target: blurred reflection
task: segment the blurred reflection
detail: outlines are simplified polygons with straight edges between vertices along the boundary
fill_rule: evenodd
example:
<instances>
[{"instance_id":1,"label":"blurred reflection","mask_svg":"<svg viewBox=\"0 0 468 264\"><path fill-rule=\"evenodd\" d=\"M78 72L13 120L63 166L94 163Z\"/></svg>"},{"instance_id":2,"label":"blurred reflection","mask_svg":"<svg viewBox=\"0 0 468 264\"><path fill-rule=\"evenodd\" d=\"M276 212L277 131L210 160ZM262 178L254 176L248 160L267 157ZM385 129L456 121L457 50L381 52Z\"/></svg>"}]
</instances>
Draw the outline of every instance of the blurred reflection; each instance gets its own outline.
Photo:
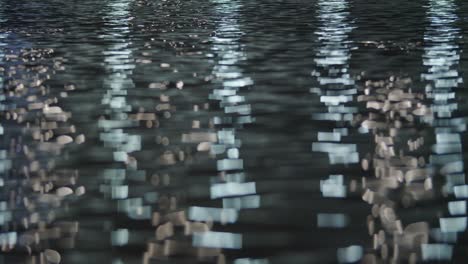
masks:
<instances>
[{"instance_id":1,"label":"blurred reflection","mask_svg":"<svg viewBox=\"0 0 468 264\"><path fill-rule=\"evenodd\" d=\"M454 261L466 230L468 186L465 182L462 145L467 119L461 116L457 87L461 84L459 30L455 0L428 0L423 64L426 89L420 89L406 73L384 77L389 72L402 72L405 52L417 62L419 43L401 43L408 36L424 35L419 21L391 36L369 34L389 27L379 24L388 17L387 5L378 14L367 1L319 0L309 4L302 1L189 0L185 1L115 0L76 2L61 9L61 1L0 1L0 24L8 24L12 31L0 30L0 263L111 263L115 264L152 263L282 264L287 263L417 263L423 261ZM373 74L350 76L353 65L388 58L365 69ZM314 63L313 84L308 99L298 87L308 86L310 63ZM355 19L369 25L357 32ZM390 22L397 27L407 26L397 19ZM80 136L72 123L87 133ZM77 82L58 85L68 78ZM414 4L417 17L422 5ZM314 61L307 59L314 47Z\"/></svg>"},{"instance_id":2,"label":"blurred reflection","mask_svg":"<svg viewBox=\"0 0 468 264\"><path fill-rule=\"evenodd\" d=\"M4 51L7 44L6 43L7 34L0 30L0 66L1 64L0 73L0 111L5 111L7 106L5 101L6 97L4 92L4 88L5 78L4 76L5 72L5 53ZM6 156L6 150L2 148L0 151L0 158L1 162L0 169L0 174L8 169L6 165L7 161L5 160ZM0 122L0 136L3 136L4 132L4 128L2 125L3 122ZM3 19L3 10L0 6L0 22L4 22ZM3 183L3 178L2 181Z\"/></svg>"},{"instance_id":3,"label":"blurred reflection","mask_svg":"<svg viewBox=\"0 0 468 264\"><path fill-rule=\"evenodd\" d=\"M369 113L360 124L362 129L370 130L374 137L375 151L361 160L362 169L369 172L370 177L363 178L362 185L365 191L362 196L363 200L372 205L372 214L368 216L367 223L369 233L372 239L374 253L367 255L365 259L375 264L377 260L382 261L406 262L415 263L419 258L420 246L428 241L429 229L427 222L418 222L419 217L410 217L403 221L403 217L408 217L406 209L433 198L434 194L431 177L432 171L426 162L427 158L414 150L423 145L423 132L417 128L418 120L427 116L426 108L422 103L422 94L413 93L411 89L412 83L411 79L391 76L389 80L379 81L366 81L364 93L358 97L358 101L365 102Z\"/></svg>"},{"instance_id":4,"label":"blurred reflection","mask_svg":"<svg viewBox=\"0 0 468 264\"><path fill-rule=\"evenodd\" d=\"M356 144L344 142L351 132L349 128L352 123L354 114L358 112L355 102L355 96L357 92L354 81L349 72L349 60L351 56L350 52L352 43L349 39L349 35L353 29L350 19L348 0L335 0L331 1L318 1L318 18L320 24L316 32L319 44L315 60L316 68L312 73L318 86L311 89L311 93L318 95L325 111L312 114L312 119L327 125L321 125L329 129L317 132L317 141L312 143L312 151L326 153L328 157L328 165L341 167L359 163L359 157ZM328 179L320 180L320 189L324 198L334 199L347 197L348 187L345 183L344 177L355 186L356 182L352 180L353 175L330 175ZM343 229L348 227L349 218L347 214L337 213L318 213L317 218L317 228ZM363 254L363 248L358 245L354 245L337 249L337 263L349 263L359 261ZM353 187L350 191L355 192L357 188Z\"/></svg>"},{"instance_id":5,"label":"blurred reflection","mask_svg":"<svg viewBox=\"0 0 468 264\"><path fill-rule=\"evenodd\" d=\"M136 127L139 122L129 119L128 113L132 112L132 107L127 102L128 89L134 88L134 84L131 78L132 71L135 67L132 56L132 52L130 48L129 35L130 30L128 25L129 15L129 5L130 1L118 1L109 3L109 14L105 18L107 27L105 33L100 37L112 43L108 50L104 51L106 68L109 74L104 81L104 86L106 93L102 100L102 104L106 106L104 115L99 122L99 127L105 131L100 133L100 140L104 141L104 146L113 149L113 159L117 162L122 162L129 166L137 166L131 163L132 159L128 154L141 149L141 138L137 135L128 134L123 132L124 128ZM113 186L108 192L112 193Z\"/></svg>"},{"instance_id":6,"label":"blurred reflection","mask_svg":"<svg viewBox=\"0 0 468 264\"><path fill-rule=\"evenodd\" d=\"M217 59L213 72L214 78L213 83L216 88L209 94L209 99L215 101L223 113L213 118L212 123L219 130L212 136L212 140L200 142L198 151L209 151L211 155L217 157L217 165L218 177L214 178L210 188L210 199L223 201L223 209L217 208L193 207L189 208L189 219L193 221L211 222L212 221L224 224L236 223L238 212L243 206L252 207L249 200L256 192L255 182L246 182L244 163L240 152L242 143L237 134L238 129L254 121L251 115L251 107L241 93L254 84L250 77L246 76L240 66L241 62L247 59L240 40L243 34L239 27L238 17L241 6L238 1L212 1L215 5L216 14L219 19L216 23L216 30L212 40L212 51ZM236 249L242 248L242 234L208 231L194 233L192 244L197 247ZM253 202L258 204L258 200Z\"/></svg>"},{"instance_id":7,"label":"blurred reflection","mask_svg":"<svg viewBox=\"0 0 468 264\"><path fill-rule=\"evenodd\" d=\"M456 25L458 18L455 12L457 8L454 1L448 0L441 1L430 1L427 10L427 14L430 24L425 35L426 44L423 63L427 68L427 72L422 75L422 79L427 81L426 90L426 96L432 100L431 113L425 120L435 128L436 143L432 146L432 154L429 159L434 171L434 177L444 176L445 182L441 193L462 200L468 197L463 190L466 186L463 159L462 141L460 133L466 131L466 122L464 118L454 116L458 109L456 98L456 90L463 81L459 72L460 48L457 42L461 39L461 31ZM427 261L445 260L451 260L453 248L452 244L457 242L457 233L465 231L467 226L466 208L465 201L453 201L448 203L449 216L440 218L440 227L430 231L437 244L427 244L422 247L422 258Z\"/></svg>"},{"instance_id":8,"label":"blurred reflection","mask_svg":"<svg viewBox=\"0 0 468 264\"><path fill-rule=\"evenodd\" d=\"M119 220L106 217L103 224L110 233L106 244L110 242L111 246L126 250L136 245L142 245L145 237L151 235L138 232L138 225L142 225L142 220L149 224L152 217L152 209L150 205L158 199L157 194L144 191L141 188L146 178L146 170L138 170L138 161L134 154L142 150L142 136L134 133L141 126L141 121L147 128L151 128L156 117L154 113L146 113L144 108L132 105L129 99L134 96L135 85L132 78L134 70L136 66L130 36L131 30L130 23L132 19L130 5L134 2L129 0L107 1L106 14L103 18L105 22L103 34L99 36L104 42L109 43L107 49L103 51L106 74L103 84L105 93L101 101L103 108L98 124L100 130L99 139L103 144L104 148L99 151L103 154L102 160L108 164L101 173L101 183L98 190L107 198L113 201L106 210L116 207L116 211L121 216ZM112 261L125 263L121 254L112 254ZM123 226L118 225L124 219L130 222Z\"/></svg>"},{"instance_id":9,"label":"blurred reflection","mask_svg":"<svg viewBox=\"0 0 468 264\"><path fill-rule=\"evenodd\" d=\"M357 113L357 108L349 105L357 91L354 85L354 81L349 74L350 42L347 35L351 32L352 26L348 23L348 19L349 14L347 1L320 1L318 5L319 9L318 17L321 23L316 33L320 42L315 61L317 68L311 73L316 78L319 88L312 88L311 92L320 96L320 102L324 104L327 112L323 113L313 113L312 118L315 120L330 122L334 124L333 129L328 131L320 131L317 135L317 142L312 143L312 151L327 153L330 164L348 164L357 163L359 159L356 144L346 144L341 142L348 134L347 124L353 119L353 113Z\"/></svg>"},{"instance_id":10,"label":"blurred reflection","mask_svg":"<svg viewBox=\"0 0 468 264\"><path fill-rule=\"evenodd\" d=\"M376 146L374 154L361 160L362 169L373 172L376 179L369 178L362 184L366 189L362 198L372 206L372 215L368 219L369 232L373 238L374 255L366 255L366 260L376 263L377 259L387 261L416 263L420 261L450 261L453 247L445 243L454 243L457 239L456 232L464 231L466 227L466 217L457 216L440 219L440 227L430 230L428 222L417 222L421 217L408 216L405 208L411 208L431 199L440 193L436 184L440 182L439 175L444 175L447 181L441 193L454 193L458 186L464 184L463 166L461 152L461 142L459 132L464 131L465 125L461 118L453 118L452 114L457 108L454 89L462 82L457 69L459 58L459 48L455 41L459 38L459 30L453 26L457 19L454 13L455 6L452 1L431 1L427 13L430 24L425 35L425 52L423 58L424 65L428 67L427 72L421 75L427 84L424 94L411 89L412 83L411 79L391 76L389 80L377 81L366 80L364 94L357 99L365 103L370 112L361 124L362 128L373 132ZM417 128L426 122L435 127L436 143L432 148L433 155L429 159L424 154L424 146L429 139L425 135L425 131ZM462 205L450 203L449 212L463 212ZM432 99L432 107L425 105L425 98ZM428 244L432 237L437 243ZM432 210L426 209L426 214L433 214ZM405 225L402 218L411 223Z\"/></svg>"},{"instance_id":11,"label":"blurred reflection","mask_svg":"<svg viewBox=\"0 0 468 264\"><path fill-rule=\"evenodd\" d=\"M2 229L0 233L0 241L3 260L9 263L59 263L61 258L59 251L74 246L75 236L78 231L78 223L70 220L66 221L61 220L67 209L67 201L85 193L84 187L76 186L78 171L70 169L57 168L56 163L66 158L68 146L81 143L85 136L76 134L75 128L69 121L71 114L63 110L58 104L61 97L66 97L66 91L52 92L47 82L56 72L64 70L64 59L56 56L54 49L42 48L32 48L20 36L0 31L0 142L0 225Z\"/></svg>"}]
</instances>

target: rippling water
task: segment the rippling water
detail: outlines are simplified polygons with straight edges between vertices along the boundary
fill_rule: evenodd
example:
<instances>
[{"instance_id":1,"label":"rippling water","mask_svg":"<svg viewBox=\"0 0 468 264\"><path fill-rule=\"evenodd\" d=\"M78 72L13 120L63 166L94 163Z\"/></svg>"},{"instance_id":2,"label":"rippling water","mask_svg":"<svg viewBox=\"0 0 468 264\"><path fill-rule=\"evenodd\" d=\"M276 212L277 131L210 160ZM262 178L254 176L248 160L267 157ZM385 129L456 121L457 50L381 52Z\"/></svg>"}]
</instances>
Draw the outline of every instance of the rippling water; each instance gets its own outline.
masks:
<instances>
[{"instance_id":1,"label":"rippling water","mask_svg":"<svg viewBox=\"0 0 468 264\"><path fill-rule=\"evenodd\" d=\"M468 6L464 1L449 0L383 1L345 0L253 0L214 0L198 1L158 0L0 1L0 263L217 263L249 264L320 263L465 263L468 259L466 248L468 187L465 178L467 108L464 87L467 72L466 41Z\"/></svg>"}]
</instances>

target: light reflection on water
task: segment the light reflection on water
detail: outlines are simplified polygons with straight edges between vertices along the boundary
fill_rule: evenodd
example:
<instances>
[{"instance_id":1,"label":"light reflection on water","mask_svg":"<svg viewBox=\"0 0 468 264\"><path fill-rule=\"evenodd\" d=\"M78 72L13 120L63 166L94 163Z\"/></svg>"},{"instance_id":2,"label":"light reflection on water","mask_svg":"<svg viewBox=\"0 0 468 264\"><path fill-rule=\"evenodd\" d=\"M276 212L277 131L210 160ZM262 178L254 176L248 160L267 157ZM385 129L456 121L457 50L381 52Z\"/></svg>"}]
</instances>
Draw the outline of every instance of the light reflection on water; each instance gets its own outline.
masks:
<instances>
[{"instance_id":1,"label":"light reflection on water","mask_svg":"<svg viewBox=\"0 0 468 264\"><path fill-rule=\"evenodd\" d=\"M103 174L105 182L99 186L99 191L112 200L117 200L120 205L129 200L129 187L127 184L127 167L131 169L136 169L137 165L136 160L132 158L131 153L141 149L141 140L139 136L126 133L126 129L138 126L137 121L130 119L129 114L133 111L132 106L127 103L127 98L128 90L134 88L134 84L132 80L132 71L135 67L130 47L129 36L130 31L127 22L129 18L129 7L130 1L119 1L111 3L108 7L109 13L104 17L106 26L104 34L99 37L112 43L107 50L103 52L105 66L108 76L104 79L103 86L106 91L100 103L105 106L104 116L100 118L98 125L102 132L99 133L99 139L104 143L104 147L112 150L112 161L125 164L123 168L109 168L104 170ZM127 245L129 242L129 233L128 229L117 229L111 226L112 230L109 239L112 245L118 247ZM137 202L131 207L120 206L119 209L130 215L134 211L141 210L141 205ZM141 212L149 219L149 212ZM120 258L115 258L111 261L120 261Z\"/></svg>"},{"instance_id":2,"label":"light reflection on water","mask_svg":"<svg viewBox=\"0 0 468 264\"><path fill-rule=\"evenodd\" d=\"M215 22L215 34L212 39L212 50L216 58L216 64L213 69L214 78L213 83L215 88L209 95L209 100L214 100L223 111L220 116L216 116L211 120L217 129L216 140L210 144L210 154L217 157L216 168L218 172L218 177L214 178L210 188L210 199L223 199L223 209L211 208L190 208L189 220L196 220L220 222L224 224L235 223L237 219L238 209L242 209L242 205L252 206L246 202L249 196L256 194L255 182L246 182L246 173L244 169L244 162L241 156L242 142L237 136L237 130L254 121L251 115L251 107L245 99L244 90L253 85L253 81L243 73L242 69L238 66L239 62L246 59L243 46L239 41L243 34L239 27L238 18L241 5L238 1L214 1L216 15L221 19ZM233 249L242 249L242 235L235 233L224 233L209 231L200 233L194 233L193 245L197 247L211 247ZM194 218L196 210L198 211L198 217ZM236 203L234 208L228 204ZM223 255L219 261L223 261Z\"/></svg>"},{"instance_id":3,"label":"light reflection on water","mask_svg":"<svg viewBox=\"0 0 468 264\"><path fill-rule=\"evenodd\" d=\"M0 242L3 252L11 252L12 258L6 258L6 261L33 263L37 261L56 263L60 261L61 257L57 250L74 248L75 238L80 226L77 221L61 218L67 212L69 202L84 194L86 188L77 184L79 173L73 168L58 168L55 163L67 156L66 146L81 144L84 136L77 134L75 126L70 122L71 114L56 104L68 95L64 90L58 93L53 92L43 84L57 73L65 69L63 65L64 59L60 57L51 58L55 51L47 48L31 48L31 44L17 35L2 31L0 38L1 58L0 63L2 88L0 115L2 122L0 135L2 144L0 153L1 199L1 223L2 229Z\"/></svg>"},{"instance_id":4,"label":"light reflection on water","mask_svg":"<svg viewBox=\"0 0 468 264\"><path fill-rule=\"evenodd\" d=\"M346 1L319 1L318 17L321 23L317 33L320 44L315 61L318 69L312 73L316 78L320 88L312 88L311 92L319 95L321 101L324 105L327 113L312 113L312 120L326 121L335 123L331 131L319 131L317 134L317 142L312 142L312 151L328 153L328 162L332 165L357 163L359 159L356 144L347 144L340 141L348 135L347 123L352 120L352 112L347 109L346 104L352 102L357 91L354 85L354 81L349 75L350 43L348 36L352 29L348 22L348 18L349 14ZM323 197L338 197L342 198L346 197L346 186L343 186L343 175L330 175L329 179L322 181L321 186Z\"/></svg>"},{"instance_id":5,"label":"light reflection on water","mask_svg":"<svg viewBox=\"0 0 468 264\"><path fill-rule=\"evenodd\" d=\"M348 38L353 29L349 11L349 3L345 0L337 0L333 1L318 1L318 18L321 24L315 34L318 36L319 46L314 60L316 65L312 75L316 80L318 87L311 88L311 92L318 95L326 113L312 113L312 120L332 123L331 129L325 131L321 130L317 133L317 141L312 143L312 151L327 153L329 166L354 166L359 163L359 154L356 144L345 143L348 135L355 132L349 128L358 109L355 105L357 90L355 83L349 72L352 42ZM348 191L355 192L356 179L352 180L352 175L330 175L329 178L320 182L320 188L324 199L335 199L346 198ZM343 229L348 227L349 221L349 215L337 212L331 214L318 213L317 218L317 228ZM336 260L340 263L351 263L360 260L363 254L363 248L359 245L342 245L336 252Z\"/></svg>"},{"instance_id":6,"label":"light reflection on water","mask_svg":"<svg viewBox=\"0 0 468 264\"><path fill-rule=\"evenodd\" d=\"M122 0L97 3L89 1L86 15L65 11L67 25L56 25L55 36L36 35L33 25L22 27L3 9L27 10L28 5L3 4L0 0L0 189L0 246L6 260L36 263L83 263L92 259L105 263L224 263L247 264L284 263L413 263L436 260L451 261L461 254L457 247L466 230L466 201L468 190L465 180L463 144L466 127L466 116L462 103L462 33L457 2L451 0L431 1L414 11L425 13L426 28L413 28L424 42L419 54L399 43L402 52L421 63L416 75L403 73L390 66L375 77L364 72L352 75L358 68L373 72L372 65L360 64L365 52L388 52L392 43L367 41L375 38L359 31L363 19L380 14L360 13L358 8L369 4L345 0L318 1L312 5L295 1L242 1L215 0L204 2ZM62 9L55 1L49 0L32 6L49 7L47 12L32 13L27 17L49 19ZM389 54L380 64L394 60L404 65L404 59ZM86 48L71 45L68 41L83 36L82 41ZM257 4L269 12L253 14ZM272 28L263 27L258 21L277 25ZM403 22L395 21L395 27L405 27ZM293 62L289 55L305 59ZM295 74L277 83L287 73ZM377 22L365 26L380 28ZM95 6L100 8L97 13L90 12ZM420 78L426 87L419 87ZM84 76L96 77L83 81Z\"/></svg>"},{"instance_id":7,"label":"light reflection on water","mask_svg":"<svg viewBox=\"0 0 468 264\"><path fill-rule=\"evenodd\" d=\"M462 118L454 116L458 109L458 105L455 94L463 81L459 73L460 51L458 41L461 37L460 30L456 25L458 18L455 13L456 7L454 1L430 1L427 13L430 23L425 36L426 44L423 62L428 71L422 75L422 79L427 81L426 96L432 100L431 110L432 114L427 120L435 129L435 143L432 147L432 153L429 160L434 169L434 177L444 177L445 184L442 189L444 195L455 195L456 199L465 198L465 196L457 194L457 190L465 185L465 178L462 153L462 142L460 134L466 130L466 121ZM427 260L451 260L453 252L453 245L457 240L457 234L466 230L467 220L463 211L456 200L448 203L450 217L440 217L439 227L434 227L431 233L435 243L422 246L422 259Z\"/></svg>"}]
</instances>

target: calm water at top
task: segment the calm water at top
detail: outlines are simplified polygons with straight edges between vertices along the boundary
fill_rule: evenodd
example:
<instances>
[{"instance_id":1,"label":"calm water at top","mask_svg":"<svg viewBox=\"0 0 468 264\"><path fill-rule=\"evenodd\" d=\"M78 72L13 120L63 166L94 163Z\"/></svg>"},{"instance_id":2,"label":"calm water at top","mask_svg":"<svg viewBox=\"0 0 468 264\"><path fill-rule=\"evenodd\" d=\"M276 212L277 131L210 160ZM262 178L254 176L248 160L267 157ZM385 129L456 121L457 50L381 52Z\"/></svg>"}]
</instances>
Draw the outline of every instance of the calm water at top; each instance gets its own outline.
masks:
<instances>
[{"instance_id":1,"label":"calm water at top","mask_svg":"<svg viewBox=\"0 0 468 264\"><path fill-rule=\"evenodd\" d=\"M465 89L468 65L468 3L460 0L371 1L361 0L163 0L85 0L81 1L33 0L0 1L0 263L107 263L111 264L156 263L276 264L329 263L465 263L467 259L467 210L468 186L465 179L467 104L468 95Z\"/></svg>"}]
</instances>

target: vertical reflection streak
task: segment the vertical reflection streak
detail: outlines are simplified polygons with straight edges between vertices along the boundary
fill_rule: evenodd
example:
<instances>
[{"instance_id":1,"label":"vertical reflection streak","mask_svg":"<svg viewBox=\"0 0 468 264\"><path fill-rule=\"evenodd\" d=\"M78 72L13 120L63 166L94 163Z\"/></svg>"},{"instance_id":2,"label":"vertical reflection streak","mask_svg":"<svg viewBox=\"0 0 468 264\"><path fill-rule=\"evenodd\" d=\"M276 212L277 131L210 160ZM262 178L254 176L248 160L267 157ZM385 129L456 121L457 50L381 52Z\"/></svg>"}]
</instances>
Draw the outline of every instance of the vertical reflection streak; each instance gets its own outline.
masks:
<instances>
[{"instance_id":1,"label":"vertical reflection streak","mask_svg":"<svg viewBox=\"0 0 468 264\"><path fill-rule=\"evenodd\" d=\"M5 99L6 99L4 87L5 78L4 73L5 75L5 70L4 63L5 53L4 51L6 44L5 42L7 37L7 34L3 32L3 31L0 27L0 111L5 111L6 107L4 103ZM2 149L0 149L0 173L3 173L2 168L5 161L2 159L7 156L6 155L6 150ZM3 16L3 9L0 5L0 23L4 23ZM4 132L4 129L2 125L2 122L0 122L0 136L3 136Z\"/></svg>"},{"instance_id":2,"label":"vertical reflection streak","mask_svg":"<svg viewBox=\"0 0 468 264\"><path fill-rule=\"evenodd\" d=\"M6 94L4 89L5 75L5 55L6 42L7 34L0 30L0 112L4 112L7 108L6 101ZM0 122L0 181L0 185L3 190L4 187L8 170L11 169L11 161L8 157L5 143L8 141L5 138L4 131L3 122ZM4 226L7 222L11 221L12 216L11 212L7 208L7 201L2 199L0 202L0 218L1 216L0 226ZM1 232L0 235L2 242L2 246L12 247L18 242L16 241L17 233L16 232ZM0 9L0 23L4 22L3 21L3 11L1 6ZM3 117L0 121L4 121Z\"/></svg>"},{"instance_id":3,"label":"vertical reflection streak","mask_svg":"<svg viewBox=\"0 0 468 264\"><path fill-rule=\"evenodd\" d=\"M212 39L213 43L212 50L218 59L213 71L214 79L213 83L220 88L214 88L208 99L218 102L220 108L225 112L220 116L214 117L212 121L215 126L220 128L217 132L217 140L210 146L210 153L218 157L217 164L217 170L220 177L213 180L210 190L212 200L223 199L223 209L193 207L189 208L189 220L206 221L211 220L225 224L236 222L238 211L244 207L256 206L248 201L256 200L252 203L258 204L255 182L245 182L246 176L244 169L244 162L240 154L241 141L237 135L237 130L254 121L251 115L251 106L246 102L245 97L238 94L253 84L252 79L244 74L239 65L246 57L243 46L239 41L243 34L240 28L238 18L241 5L238 1L212 1L215 5L215 11L219 19L216 26L216 34ZM194 234L193 245L197 247L212 247L234 249L242 249L242 235L240 234L208 231Z\"/></svg>"},{"instance_id":4,"label":"vertical reflection streak","mask_svg":"<svg viewBox=\"0 0 468 264\"><path fill-rule=\"evenodd\" d=\"M466 131L466 123L463 118L452 117L458 108L455 98L456 89L463 82L458 70L460 58L460 48L457 42L461 37L460 29L455 25L459 18L455 15L456 6L453 0L430 0L427 13L430 24L426 30L425 39L426 43L423 62L427 69L426 73L422 74L422 79L427 82L426 89L426 97L432 99L431 114L426 121L435 127L436 141L432 148L432 154L430 158L430 163L436 170L436 175L444 176L446 184L441 191L448 195L454 195L457 201L449 202L448 206L450 217L441 217L439 222L440 227L432 230L432 235L438 244L428 244L422 245L422 256L424 260L451 260L453 253L453 245L457 240L457 233L465 231L467 226L466 207L465 200L468 196L463 191L467 186L465 182L464 167L462 153L463 153L460 133Z\"/></svg>"},{"instance_id":5,"label":"vertical reflection streak","mask_svg":"<svg viewBox=\"0 0 468 264\"><path fill-rule=\"evenodd\" d=\"M131 44L128 39L130 31L128 23L129 15L129 1L120 1L112 3L109 7L111 12L107 18L109 30L101 37L113 43L104 53L105 57L106 68L109 73L108 77L104 81L104 86L107 90L102 100L102 104L107 107L105 113L110 118L99 121L99 127L105 131L100 134L100 139L104 142L105 146L114 149L113 155L114 161L128 163L128 153L139 150L140 146L140 137L123 133L122 128L134 127L138 124L128 118L128 113L133 109L127 102L128 89L134 88L134 84L131 77L135 65L133 64L132 51L129 46Z\"/></svg>"},{"instance_id":6,"label":"vertical reflection streak","mask_svg":"<svg viewBox=\"0 0 468 264\"><path fill-rule=\"evenodd\" d=\"M6 27L0 29L0 182L0 225L2 230L0 234L1 261L10 263L29 262L34 263L48 256L61 257L57 250L73 247L78 227L78 223L61 217L68 205L69 198L79 196L83 186L77 187L75 183L78 176L78 170L56 166L57 162L63 161L63 156L67 156L67 146L77 142L75 127L69 123L71 113L63 111L58 105L58 99L45 83L51 76L64 69L63 58L55 56L53 48L39 48L28 38ZM0 23L6 22L3 18L4 6L0 6Z\"/></svg>"},{"instance_id":7,"label":"vertical reflection streak","mask_svg":"<svg viewBox=\"0 0 468 264\"><path fill-rule=\"evenodd\" d=\"M130 29L128 24L129 12L129 1L125 1L110 2L108 16L104 17L107 23L106 31L102 38L112 43L110 47L104 52L105 59L105 67L109 74L104 81L104 86L106 92L102 99L101 103L105 106L105 118L100 119L98 125L102 131L99 136L105 147L112 149L113 161L118 163L129 164L129 153L139 149L140 138L137 136L124 133L123 129L137 126L136 122L128 118L128 113L133 109L127 102L128 89L134 88L134 84L131 78L132 71L135 67L132 57L132 51L130 48L129 35ZM112 181L111 185L100 188L101 192L105 193L114 199L123 199L127 198L128 192L128 186L118 181ZM107 174L119 174L119 170L108 169Z\"/></svg>"},{"instance_id":8,"label":"vertical reflection streak","mask_svg":"<svg viewBox=\"0 0 468 264\"><path fill-rule=\"evenodd\" d=\"M357 163L359 159L355 144L345 144L341 142L341 138L346 136L348 132L345 126L353 117L353 113L357 113L357 108L348 106L347 103L352 102L357 91L354 85L354 81L349 74L350 43L348 36L352 29L348 21L349 12L347 10L347 2L342 0L335 1L319 1L319 15L318 15L321 25L316 33L318 36L320 46L314 61L317 67L312 73L316 80L320 88L312 88L311 92L320 96L320 101L326 108L326 113L314 113L311 118L314 120L333 123L336 128L331 131L322 131L317 134L317 142L312 143L312 151L327 153L330 164L348 164Z\"/></svg>"},{"instance_id":9,"label":"vertical reflection streak","mask_svg":"<svg viewBox=\"0 0 468 264\"><path fill-rule=\"evenodd\" d=\"M132 0L109 1L108 10L108 15L104 17L106 24L104 34L100 37L105 41L109 42L110 46L103 52L104 56L105 68L108 73L103 84L106 91L100 103L105 107L104 112L98 123L100 131L99 138L103 143L105 148L112 152L112 165L103 171L104 182L99 186L99 191L117 203L117 211L126 215L133 220L149 220L151 216L151 206L142 205L142 198L130 198L130 189L127 178L144 176L144 171L137 171L137 162L132 153L141 150L141 136L128 133L124 130L139 127L139 121L131 118L130 113L134 110L128 101L129 91L135 87L132 77L135 66L130 37L130 5ZM119 229L113 225L110 239L112 246L119 247L127 246L136 234L128 229ZM115 258L114 261L119 262L121 259Z\"/></svg>"},{"instance_id":10,"label":"vertical reflection streak","mask_svg":"<svg viewBox=\"0 0 468 264\"><path fill-rule=\"evenodd\" d=\"M312 152L318 152L325 153L328 157L328 161L331 166L346 166L360 162L357 150L357 145L342 142L349 135L348 127L358 109L350 104L354 102L357 91L354 80L350 77L349 66L351 43L349 35L353 28L350 18L347 0L340 0L324 1L318 1L318 18L320 25L316 33L318 37L319 46L314 60L316 68L312 73L318 86L311 89L310 92L319 96L325 112L312 114L312 119L317 122L330 124L333 129L322 130L317 133L317 141L312 143ZM350 175L335 174L319 183L323 198L343 198L347 196L347 187L344 180ZM346 228L348 216L343 214L317 214L317 220L318 228ZM357 244L337 249L337 261L341 263L355 262L361 259L363 254L363 248Z\"/></svg>"}]
</instances>

